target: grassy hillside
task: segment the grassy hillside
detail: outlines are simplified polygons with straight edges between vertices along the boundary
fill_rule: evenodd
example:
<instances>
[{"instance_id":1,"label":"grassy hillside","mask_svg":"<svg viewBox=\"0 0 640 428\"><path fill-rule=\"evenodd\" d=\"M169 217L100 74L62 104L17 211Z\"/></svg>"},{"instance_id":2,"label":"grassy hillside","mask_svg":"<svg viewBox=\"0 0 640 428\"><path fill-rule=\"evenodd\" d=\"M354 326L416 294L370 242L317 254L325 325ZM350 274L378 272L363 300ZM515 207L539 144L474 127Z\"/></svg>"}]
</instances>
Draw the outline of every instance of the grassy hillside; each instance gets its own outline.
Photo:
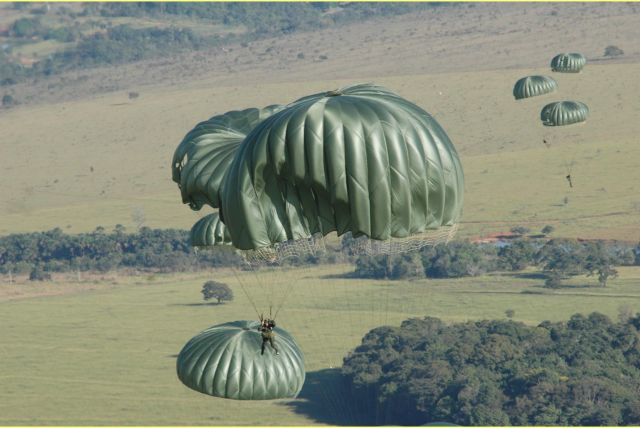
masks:
<instances>
[{"instance_id":1,"label":"grassy hillside","mask_svg":"<svg viewBox=\"0 0 640 428\"><path fill-rule=\"evenodd\" d=\"M636 140L640 127L636 119L640 106L636 76L640 71L639 64L591 64L579 75L554 75L561 89L555 94L515 102L511 94L513 82L523 75L547 72L544 68L386 77L374 80L425 108L444 126L459 151L466 173L465 209L461 234L469 236L504 230L521 223L537 230L547 224L556 225L556 235L640 240L638 184L640 173L636 166L640 153ZM355 83L361 80L319 81L237 86L215 86L204 80L177 88L152 87L133 101L121 92L78 101L9 110L0 116L4 136L0 157L11 160L0 167L11 183L0 188L2 223L0 233L41 230L58 226L69 232L93 230L98 224L108 228L119 223L132 229L134 213L143 213L148 226L188 228L201 216L181 204L177 187L170 179L170 162L175 147L187 131L199 121L226 110L288 102L306 94ZM586 124L554 128L543 127L538 112L547 102L572 98L589 104L592 113ZM570 164L574 187L570 189L564 177ZM541 142L544 137L552 144L549 149Z\"/></svg>"},{"instance_id":2,"label":"grassy hillside","mask_svg":"<svg viewBox=\"0 0 640 428\"><path fill-rule=\"evenodd\" d=\"M12 86L10 90L16 99L23 103L58 102L106 92L134 90L140 91L150 85L176 87L207 79L215 88L255 83L302 82L339 79L371 80L382 77L470 71L545 67L556 53L575 50L584 53L590 62L637 62L640 55L636 42L640 34L637 23L640 7L633 3L458 3L416 11L396 17L370 14L349 25L338 25L320 29L315 26L298 26L295 31L282 34L266 33L256 40L204 47L196 52L185 51L127 64L73 71ZM613 44L624 50L624 55L613 58L604 58L604 49ZM351 4L348 9L357 12L357 6L376 8L376 3ZM135 19L136 26L147 28L144 16ZM195 26L197 19L186 26L201 35L201 27ZM332 8L324 13L336 17ZM399 4L381 3L380 8ZM112 18L91 18L100 21L107 21Z\"/></svg>"},{"instance_id":3,"label":"grassy hillside","mask_svg":"<svg viewBox=\"0 0 640 428\"><path fill-rule=\"evenodd\" d=\"M640 154L636 141L638 130L640 53L633 42L638 36L637 18L640 8L633 4L478 3L420 11L401 17L376 18L371 21L257 40L250 43L86 72L72 72L4 90L24 105L0 110L2 174L7 177L0 191L0 234L60 227L69 232L89 231L100 225L109 228L119 223L131 228L142 219L147 226L189 228L201 215L181 205L176 185L170 181L170 159L179 141L197 122L228 110L288 102L309 93L367 81L384 85L425 108L444 126L460 153L466 173L465 211L460 236L475 236L506 230L521 223L535 230L550 224L556 226L556 235L640 240L637 160ZM588 66L578 75L553 74L561 88L556 94L516 102L511 96L512 84L522 76L536 73L550 74L547 65L554 53L571 49L587 54ZM538 118L541 107L547 102L571 98L587 103L592 111L588 123L555 129L542 126ZM604 47L614 43L626 52L614 59L603 58ZM158 25L157 17L127 18L141 27ZM26 12L3 8L10 13L5 23ZM564 177L570 169L575 187L570 190ZM133 100L127 95L133 91L140 95ZM552 143L549 149L542 144L543 138Z\"/></svg>"},{"instance_id":4,"label":"grassy hillside","mask_svg":"<svg viewBox=\"0 0 640 428\"><path fill-rule=\"evenodd\" d=\"M249 295L258 301L270 287L282 292L286 284L295 283L278 318L279 324L294 334L305 352L308 372L307 383L299 399L268 402L242 402L217 399L194 392L181 385L175 374L175 357L188 339L208 326L236 319L254 319L255 313L232 273L217 272L206 275L187 274L157 278L121 278L94 285L96 289L62 296L0 301L1 378L3 387L0 391L0 425L301 425L356 422L358 413L347 405L332 370L368 329L381 324L397 324L408 317L430 315L449 321L503 317L507 308L515 311L515 320L533 324L545 319L563 320L573 313L599 311L615 319L620 307L640 310L639 268L620 268L620 277L612 280L606 289L585 289L580 286L595 279L575 278L574 287L554 292L540 288L542 280L528 274L487 276L470 279L402 282L370 281L340 278L340 274L349 270L347 265L264 274L258 286L252 273L245 273L242 281ZM218 306L203 303L200 293L202 283L211 277L229 282L237 296L233 302Z\"/></svg>"}]
</instances>

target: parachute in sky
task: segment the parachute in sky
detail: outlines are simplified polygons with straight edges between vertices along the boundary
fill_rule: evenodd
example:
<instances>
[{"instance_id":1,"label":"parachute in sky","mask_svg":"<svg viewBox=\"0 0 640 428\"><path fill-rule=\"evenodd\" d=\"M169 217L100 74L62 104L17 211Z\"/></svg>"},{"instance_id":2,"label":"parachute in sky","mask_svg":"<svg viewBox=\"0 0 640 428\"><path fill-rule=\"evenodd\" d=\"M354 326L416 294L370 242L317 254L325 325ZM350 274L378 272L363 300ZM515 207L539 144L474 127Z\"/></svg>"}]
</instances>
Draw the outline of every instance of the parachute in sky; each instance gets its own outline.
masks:
<instances>
[{"instance_id":1,"label":"parachute in sky","mask_svg":"<svg viewBox=\"0 0 640 428\"><path fill-rule=\"evenodd\" d=\"M197 222L195 223L190 232L190 244L194 247L207 247L219 245L231 245L231 239L224 223L220 221L218 213L212 213L202 218Z\"/></svg>"},{"instance_id":2,"label":"parachute in sky","mask_svg":"<svg viewBox=\"0 0 640 428\"><path fill-rule=\"evenodd\" d=\"M188 203L192 209L199 210L205 203L217 209L218 205L218 190L228 165L233 158L238 148L246 136L255 126L281 108L281 106L273 105L261 109L251 108L240 111L233 111L220 115L215 116L206 121L200 123L186 135L175 151L172 162L172 180L177 183L180 189L183 203Z\"/></svg>"},{"instance_id":3,"label":"parachute in sky","mask_svg":"<svg viewBox=\"0 0 640 428\"><path fill-rule=\"evenodd\" d=\"M229 242L242 254L252 276L237 274L238 281L257 314L267 313L275 318L296 281L284 280L281 269L284 260L298 256L298 261L287 266L306 266L305 256L324 249L323 237L334 231L339 235L350 233L361 241L350 248L371 254L388 254L408 251L450 240L462 215L464 183L462 165L454 146L441 126L424 110L387 89L373 85L355 85L344 89L310 95L287 105L225 113L197 125L178 146L173 159L173 178L180 188L183 202L198 211L205 203L219 210L218 215L204 217L192 229L192 242L208 246ZM276 344L291 349L279 356L260 355L261 338L255 322L238 321L211 328L194 337L183 349L177 362L178 376L190 388L219 397L243 399L271 399L296 396L304 380L303 356L290 334L276 327ZM259 300L250 295L264 286L265 298ZM256 282L242 286L243 278Z\"/></svg>"},{"instance_id":4,"label":"parachute in sky","mask_svg":"<svg viewBox=\"0 0 640 428\"><path fill-rule=\"evenodd\" d=\"M296 397L303 385L305 379L304 358L303 354L293 337L282 328L275 327L280 355L275 355L269 348L262 356L260 352L262 341L260 333L257 329L260 323L256 321L235 321L208 328L191 339L180 352L177 361L177 371L179 379L190 388L206 394L218 397L242 400L263 400Z\"/></svg>"},{"instance_id":5,"label":"parachute in sky","mask_svg":"<svg viewBox=\"0 0 640 428\"><path fill-rule=\"evenodd\" d=\"M586 58L582 54L578 53L563 53L555 56L551 61L551 67L552 71L556 72L573 73L579 73L584 67L586 63Z\"/></svg>"},{"instance_id":6,"label":"parachute in sky","mask_svg":"<svg viewBox=\"0 0 640 428\"><path fill-rule=\"evenodd\" d=\"M393 238L403 238L441 228L453 228L462 214L464 182L462 166L454 146L436 120L421 108L384 88L371 85L355 85L339 91L323 92L300 99L266 119L248 135L231 162L220 189L221 211L234 245L242 250L255 250L291 240L307 239L316 234L325 235L333 231L384 241Z\"/></svg>"},{"instance_id":7,"label":"parachute in sky","mask_svg":"<svg viewBox=\"0 0 640 428\"><path fill-rule=\"evenodd\" d=\"M555 80L550 77L546 76L534 75L536 76L529 76L519 79L515 84L513 90L513 94L516 100L532 97L548 94L557 90L558 86Z\"/></svg>"},{"instance_id":8,"label":"parachute in sky","mask_svg":"<svg viewBox=\"0 0 640 428\"><path fill-rule=\"evenodd\" d=\"M549 126L563 126L583 122L585 122L589 114L589 108L584 103L575 101L564 101L560 102L556 102L545 105L541 111L540 117L544 125Z\"/></svg>"}]
</instances>

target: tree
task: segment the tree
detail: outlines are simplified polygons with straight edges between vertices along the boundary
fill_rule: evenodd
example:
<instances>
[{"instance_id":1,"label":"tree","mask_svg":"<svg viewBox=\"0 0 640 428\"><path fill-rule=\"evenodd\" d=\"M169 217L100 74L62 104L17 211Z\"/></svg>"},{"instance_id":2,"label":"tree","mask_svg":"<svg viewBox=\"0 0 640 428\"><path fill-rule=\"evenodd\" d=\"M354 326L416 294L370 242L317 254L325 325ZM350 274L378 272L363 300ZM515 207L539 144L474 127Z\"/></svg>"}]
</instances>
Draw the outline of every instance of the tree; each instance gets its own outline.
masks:
<instances>
[{"instance_id":1,"label":"tree","mask_svg":"<svg viewBox=\"0 0 640 428\"><path fill-rule=\"evenodd\" d=\"M204 300L208 300L213 298L217 299L218 304L220 304L224 301L232 301L234 296L233 292L228 285L219 282L213 281L208 281L203 285L202 292Z\"/></svg>"},{"instance_id":2,"label":"tree","mask_svg":"<svg viewBox=\"0 0 640 428\"><path fill-rule=\"evenodd\" d=\"M391 258L390 265L390 272L387 273L390 279L401 279L423 276L423 271L420 260L417 253L409 252L408 253L397 255Z\"/></svg>"},{"instance_id":3,"label":"tree","mask_svg":"<svg viewBox=\"0 0 640 428\"><path fill-rule=\"evenodd\" d=\"M2 97L2 106L8 108L9 108L15 105L17 103L16 102L13 96L8 94L7 94Z\"/></svg>"},{"instance_id":4,"label":"tree","mask_svg":"<svg viewBox=\"0 0 640 428\"><path fill-rule=\"evenodd\" d=\"M423 270L417 253L407 252L409 253L394 255L386 255L384 254L372 256L368 255L362 255L357 258L355 262L354 276L361 278L388 279L395 280L423 276Z\"/></svg>"},{"instance_id":5,"label":"tree","mask_svg":"<svg viewBox=\"0 0 640 428\"><path fill-rule=\"evenodd\" d=\"M46 272L39 266L35 266L31 271L29 276L29 280L32 281L46 281L51 280L51 275L47 272Z\"/></svg>"},{"instance_id":6,"label":"tree","mask_svg":"<svg viewBox=\"0 0 640 428\"><path fill-rule=\"evenodd\" d=\"M39 35L43 31L43 27L41 22L39 18L28 18L19 18L18 20L14 21L9 30L10 34L11 35L18 38L27 38Z\"/></svg>"},{"instance_id":7,"label":"tree","mask_svg":"<svg viewBox=\"0 0 640 428\"><path fill-rule=\"evenodd\" d=\"M550 288L560 288L562 285L562 278L560 274L556 272L551 272L547 274L547 278L545 280L545 287Z\"/></svg>"},{"instance_id":8,"label":"tree","mask_svg":"<svg viewBox=\"0 0 640 428\"><path fill-rule=\"evenodd\" d=\"M517 271L525 269L526 267L535 262L535 251L530 241L520 239L499 249L498 254L500 265L503 267L513 271Z\"/></svg>"},{"instance_id":9,"label":"tree","mask_svg":"<svg viewBox=\"0 0 640 428\"><path fill-rule=\"evenodd\" d=\"M425 247L421 252L422 264L424 269L425 275L430 278L450 278L468 276L476 276L488 271L494 270L495 264L495 248L492 246L484 246L473 244L467 241L460 241L437 245L434 247Z\"/></svg>"},{"instance_id":10,"label":"tree","mask_svg":"<svg viewBox=\"0 0 640 428\"><path fill-rule=\"evenodd\" d=\"M541 231L542 234L545 235L551 234L555 229L554 226L550 225L546 225Z\"/></svg>"},{"instance_id":11,"label":"tree","mask_svg":"<svg viewBox=\"0 0 640 428\"><path fill-rule=\"evenodd\" d=\"M583 248L576 240L562 239L555 239L547 242L540 250L538 254L538 260L543 266L543 271L547 276L546 286L553 288L561 286L561 281L570 277L587 273L585 266L585 253Z\"/></svg>"},{"instance_id":12,"label":"tree","mask_svg":"<svg viewBox=\"0 0 640 428\"><path fill-rule=\"evenodd\" d=\"M602 242L598 242L596 243L589 243L586 249L587 253L585 261L585 268L588 272L587 275L590 276L597 274L599 283L602 287L606 287L608 279L617 277L618 271L612 267L611 259Z\"/></svg>"},{"instance_id":13,"label":"tree","mask_svg":"<svg viewBox=\"0 0 640 428\"><path fill-rule=\"evenodd\" d=\"M609 57L620 56L624 54L624 51L618 47L614 45L610 45L606 47L604 51L604 55L605 57Z\"/></svg>"},{"instance_id":14,"label":"tree","mask_svg":"<svg viewBox=\"0 0 640 428\"><path fill-rule=\"evenodd\" d=\"M388 277L388 256L384 255L378 255L374 256L366 255L362 255L356 258L354 276L361 278L383 279Z\"/></svg>"}]
</instances>

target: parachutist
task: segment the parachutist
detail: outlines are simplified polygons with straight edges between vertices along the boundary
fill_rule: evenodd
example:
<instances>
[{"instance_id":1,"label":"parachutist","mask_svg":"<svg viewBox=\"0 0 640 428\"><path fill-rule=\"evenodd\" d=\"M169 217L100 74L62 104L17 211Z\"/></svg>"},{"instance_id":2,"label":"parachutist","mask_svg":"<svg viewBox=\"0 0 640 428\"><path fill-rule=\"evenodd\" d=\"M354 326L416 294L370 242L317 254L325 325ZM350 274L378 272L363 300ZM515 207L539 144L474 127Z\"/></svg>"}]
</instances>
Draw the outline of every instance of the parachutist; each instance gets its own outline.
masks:
<instances>
[{"instance_id":1,"label":"parachutist","mask_svg":"<svg viewBox=\"0 0 640 428\"><path fill-rule=\"evenodd\" d=\"M275 332L274 334L273 329L276 325L274 320L266 318L268 319L261 319L261 323L259 329L261 333L262 338L261 355L263 355L265 350L266 343L269 342L270 346L275 350L275 354L279 356L279 352L274 344Z\"/></svg>"},{"instance_id":2,"label":"parachutist","mask_svg":"<svg viewBox=\"0 0 640 428\"><path fill-rule=\"evenodd\" d=\"M566 177L567 180L571 188L573 187L572 185L572 181L571 176L569 173Z\"/></svg>"}]
</instances>

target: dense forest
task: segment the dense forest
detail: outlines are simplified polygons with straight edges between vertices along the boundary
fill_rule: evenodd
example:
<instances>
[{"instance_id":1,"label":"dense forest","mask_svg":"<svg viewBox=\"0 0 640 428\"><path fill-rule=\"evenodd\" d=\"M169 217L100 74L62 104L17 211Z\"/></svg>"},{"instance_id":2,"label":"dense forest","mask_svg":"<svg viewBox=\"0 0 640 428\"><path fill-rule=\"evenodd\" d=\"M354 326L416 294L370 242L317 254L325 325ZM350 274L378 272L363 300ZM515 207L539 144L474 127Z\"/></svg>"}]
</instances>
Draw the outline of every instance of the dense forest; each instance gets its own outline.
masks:
<instances>
[{"instance_id":1,"label":"dense forest","mask_svg":"<svg viewBox=\"0 0 640 428\"><path fill-rule=\"evenodd\" d=\"M268 37L341 25L374 17L405 14L443 5L435 3L269 3L217 2L213 3L169 2L118 2L94 3L84 3L81 12L64 6L53 10L38 3L14 3L14 8L22 10L29 8L29 16L22 17L11 23L7 32L10 39L0 51L0 85L9 85L24 81L29 78L43 77L68 70L127 63L179 53L232 44L242 44ZM113 25L108 19L121 17L140 18L150 17L161 21L183 16L201 27L218 25L240 27L245 31L208 34L198 34L188 26L170 26L163 28L139 28L130 24ZM12 47L44 40L50 40L64 43L64 48L37 60L29 68L19 63L12 55ZM42 18L48 14L58 14L67 25L52 27ZM75 24L76 18L83 18L81 23Z\"/></svg>"},{"instance_id":2,"label":"dense forest","mask_svg":"<svg viewBox=\"0 0 640 428\"><path fill-rule=\"evenodd\" d=\"M368 333L361 344L345 359L343 370L348 385L371 419L365 424L420 425L436 421L445 421L462 425L639 425L640 419L640 314L622 319L616 323L598 312L587 316L576 314L567 322L544 322L535 327L512 321L477 321L447 325L437 318L409 319L399 327L380 327Z\"/></svg>"}]
</instances>

